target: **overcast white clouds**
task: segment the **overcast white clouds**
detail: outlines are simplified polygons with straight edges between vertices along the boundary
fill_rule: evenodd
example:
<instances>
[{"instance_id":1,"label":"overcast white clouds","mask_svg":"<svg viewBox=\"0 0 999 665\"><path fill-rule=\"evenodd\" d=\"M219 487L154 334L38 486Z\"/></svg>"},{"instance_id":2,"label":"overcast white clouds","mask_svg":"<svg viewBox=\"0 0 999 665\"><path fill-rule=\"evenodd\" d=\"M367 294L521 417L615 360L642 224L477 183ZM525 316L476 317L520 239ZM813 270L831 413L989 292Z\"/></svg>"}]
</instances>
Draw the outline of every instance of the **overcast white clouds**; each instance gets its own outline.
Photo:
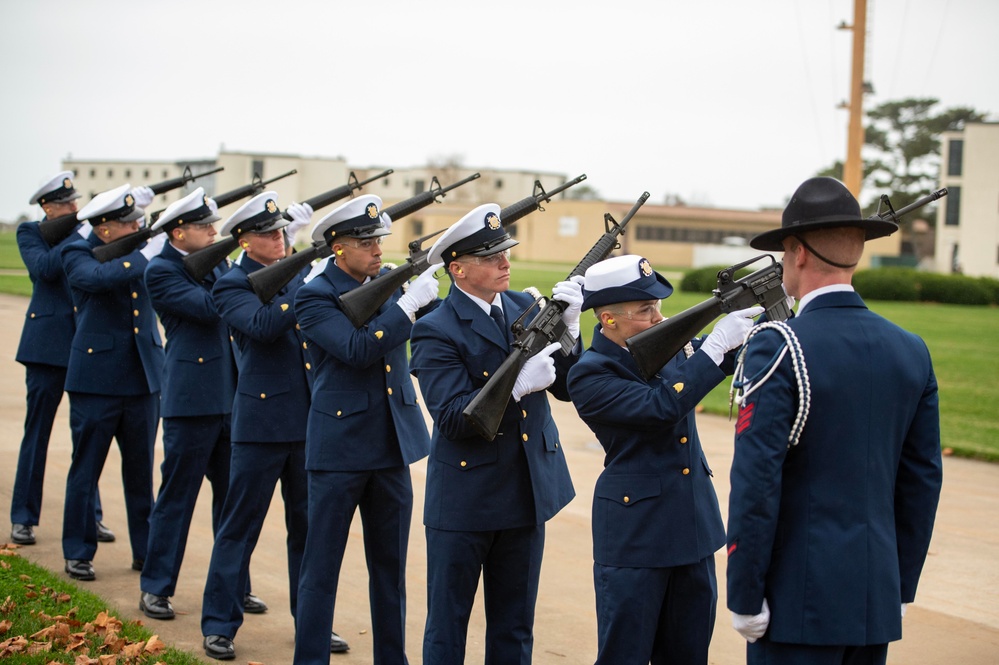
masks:
<instances>
[{"instance_id":1,"label":"overcast white clouds","mask_svg":"<svg viewBox=\"0 0 999 665\"><path fill-rule=\"evenodd\" d=\"M543 0L494 2L315 1L179 0L168 2L93 0L82 2L0 0L0 81L5 99L0 111L0 220L30 209L26 202L39 180L56 172L67 153L82 159L177 159L214 156L220 148L344 157L353 165L413 166L440 155L460 155L466 165L589 174L588 183L607 198L631 200L647 189L655 201L672 192L691 202L743 208L779 206L801 180L845 154L846 113L834 106L848 95L851 33L833 29L840 20L852 21L853 0L583 1ZM998 41L999 3L989 0L870 0L867 79L876 87L868 105L910 96L939 97L942 107L964 105L999 116Z\"/></svg>"}]
</instances>

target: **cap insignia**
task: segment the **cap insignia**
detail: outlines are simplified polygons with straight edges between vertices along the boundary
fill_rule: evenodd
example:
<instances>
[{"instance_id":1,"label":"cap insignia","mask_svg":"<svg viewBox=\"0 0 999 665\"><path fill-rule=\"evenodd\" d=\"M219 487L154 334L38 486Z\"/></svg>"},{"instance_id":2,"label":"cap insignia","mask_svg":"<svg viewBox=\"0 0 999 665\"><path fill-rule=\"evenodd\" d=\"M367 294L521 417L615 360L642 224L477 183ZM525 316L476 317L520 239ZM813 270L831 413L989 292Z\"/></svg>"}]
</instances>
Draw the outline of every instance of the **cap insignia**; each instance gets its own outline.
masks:
<instances>
[{"instance_id":1,"label":"cap insignia","mask_svg":"<svg viewBox=\"0 0 999 665\"><path fill-rule=\"evenodd\" d=\"M125 205L128 206L134 206L134 199L131 194L127 194L124 200Z\"/></svg>"},{"instance_id":2,"label":"cap insignia","mask_svg":"<svg viewBox=\"0 0 999 665\"><path fill-rule=\"evenodd\" d=\"M648 260L643 258L639 263L639 267L644 277L650 277L654 272Z\"/></svg>"},{"instance_id":3,"label":"cap insignia","mask_svg":"<svg viewBox=\"0 0 999 665\"><path fill-rule=\"evenodd\" d=\"M276 213L278 209L276 204L273 199L268 199L265 204L267 212L272 213Z\"/></svg>"},{"instance_id":4,"label":"cap insignia","mask_svg":"<svg viewBox=\"0 0 999 665\"><path fill-rule=\"evenodd\" d=\"M373 203L368 203L365 210L369 218L374 219L378 217L378 211L377 206Z\"/></svg>"},{"instance_id":5,"label":"cap insignia","mask_svg":"<svg viewBox=\"0 0 999 665\"><path fill-rule=\"evenodd\" d=\"M62 183L64 188L69 189L73 188L73 184L71 179L67 177L63 179L63 183Z\"/></svg>"},{"instance_id":6,"label":"cap insignia","mask_svg":"<svg viewBox=\"0 0 999 665\"><path fill-rule=\"evenodd\" d=\"M501 223L499 217L495 213L491 212L486 215L485 220L485 225L491 230L495 231L501 229Z\"/></svg>"}]
</instances>

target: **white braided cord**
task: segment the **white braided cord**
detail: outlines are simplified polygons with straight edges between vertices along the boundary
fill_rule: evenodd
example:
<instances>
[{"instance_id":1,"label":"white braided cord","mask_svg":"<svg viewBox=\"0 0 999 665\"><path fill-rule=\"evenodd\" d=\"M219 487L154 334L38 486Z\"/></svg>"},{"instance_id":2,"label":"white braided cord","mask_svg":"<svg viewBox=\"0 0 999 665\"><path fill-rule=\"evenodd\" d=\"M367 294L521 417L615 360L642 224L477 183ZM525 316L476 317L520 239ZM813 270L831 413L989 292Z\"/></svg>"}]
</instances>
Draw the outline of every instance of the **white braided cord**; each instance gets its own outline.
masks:
<instances>
[{"instance_id":1,"label":"white braided cord","mask_svg":"<svg viewBox=\"0 0 999 665\"><path fill-rule=\"evenodd\" d=\"M804 356L798 339L792 329L784 321L768 321L752 328L749 333L737 357L735 370L730 391L730 410L733 402L741 407L749 396L763 385L771 377L790 350L792 365L798 389L798 409L788 439L788 448L797 445L808 418L811 402L810 383ZM755 334L768 329L777 330L783 337L786 342L764 376L747 387L745 380L745 357L749 341Z\"/></svg>"}]
</instances>

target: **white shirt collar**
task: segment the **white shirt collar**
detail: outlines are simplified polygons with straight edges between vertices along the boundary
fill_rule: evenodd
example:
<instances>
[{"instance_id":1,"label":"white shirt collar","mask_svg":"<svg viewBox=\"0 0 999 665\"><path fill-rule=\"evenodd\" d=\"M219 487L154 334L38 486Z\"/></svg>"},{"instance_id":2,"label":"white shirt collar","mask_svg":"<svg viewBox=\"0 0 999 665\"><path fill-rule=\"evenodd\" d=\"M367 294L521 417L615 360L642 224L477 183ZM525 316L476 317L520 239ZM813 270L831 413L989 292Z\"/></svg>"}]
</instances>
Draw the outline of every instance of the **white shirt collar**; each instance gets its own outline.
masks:
<instances>
[{"instance_id":1,"label":"white shirt collar","mask_svg":"<svg viewBox=\"0 0 999 665\"><path fill-rule=\"evenodd\" d=\"M481 309L487 314L491 316L491 307L494 305L503 310L501 295L501 293L496 293L492 302L490 303L466 291L456 284L454 285L467 296Z\"/></svg>"},{"instance_id":2,"label":"white shirt collar","mask_svg":"<svg viewBox=\"0 0 999 665\"><path fill-rule=\"evenodd\" d=\"M798 308L798 314L800 315L808 304L816 297L829 293L838 292L854 292L854 288L849 284L833 284L818 288L808 293L800 300Z\"/></svg>"}]
</instances>

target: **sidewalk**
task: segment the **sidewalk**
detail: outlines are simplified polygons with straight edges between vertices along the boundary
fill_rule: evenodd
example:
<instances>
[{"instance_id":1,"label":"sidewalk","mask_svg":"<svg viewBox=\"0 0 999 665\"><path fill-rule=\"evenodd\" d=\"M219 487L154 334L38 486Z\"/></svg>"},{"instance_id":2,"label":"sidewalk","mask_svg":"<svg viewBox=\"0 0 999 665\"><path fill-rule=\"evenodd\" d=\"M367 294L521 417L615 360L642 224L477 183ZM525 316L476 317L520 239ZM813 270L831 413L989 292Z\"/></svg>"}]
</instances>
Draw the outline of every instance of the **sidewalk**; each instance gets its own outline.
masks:
<instances>
[{"instance_id":1,"label":"sidewalk","mask_svg":"<svg viewBox=\"0 0 999 665\"><path fill-rule=\"evenodd\" d=\"M960 663L964 665L992 665L999 662L999 483L999 465L949 458L944 461L944 487L933 540L916 599L904 619L904 639L890 646L888 663ZM579 421L571 405L552 402L578 497L549 523L535 629L534 662L539 665L593 663L596 651L596 629L592 582L590 507L594 482L602 467L602 452L589 430ZM211 551L210 487L203 486L173 604L179 616L173 621L159 622L145 618L138 609L139 574L131 570L117 448L113 445L100 483L106 524L116 532L117 542L101 546L93 563L99 579L79 586L104 596L125 618L140 619L170 645L201 655L200 604ZM263 615L248 615L236 638L237 663L290 664L294 637L288 602L283 513L279 494L273 504L250 566L254 592L268 602L271 611ZM0 294L0 458L3 462L0 478L0 541L6 540L11 492L24 418L24 370L14 359L27 299ZM360 520L355 519L341 575L335 630L351 644L350 653L331 657L333 665L370 664L372 657L367 585ZM68 421L68 401L65 397L52 433L41 523L36 532L39 544L21 549L22 555L53 570L62 572L61 533L62 506L71 448ZM408 657L413 665L421 663L421 645L426 603L426 551L422 517L425 462L412 465L415 502L408 566ZM725 418L701 415L697 420L724 513L727 506L732 427ZM711 648L711 663L743 664L745 643L731 628L724 597L725 556L722 551L716 555L720 592L718 618ZM485 628L480 597L476 604L468 634L467 663L481 663Z\"/></svg>"}]
</instances>

